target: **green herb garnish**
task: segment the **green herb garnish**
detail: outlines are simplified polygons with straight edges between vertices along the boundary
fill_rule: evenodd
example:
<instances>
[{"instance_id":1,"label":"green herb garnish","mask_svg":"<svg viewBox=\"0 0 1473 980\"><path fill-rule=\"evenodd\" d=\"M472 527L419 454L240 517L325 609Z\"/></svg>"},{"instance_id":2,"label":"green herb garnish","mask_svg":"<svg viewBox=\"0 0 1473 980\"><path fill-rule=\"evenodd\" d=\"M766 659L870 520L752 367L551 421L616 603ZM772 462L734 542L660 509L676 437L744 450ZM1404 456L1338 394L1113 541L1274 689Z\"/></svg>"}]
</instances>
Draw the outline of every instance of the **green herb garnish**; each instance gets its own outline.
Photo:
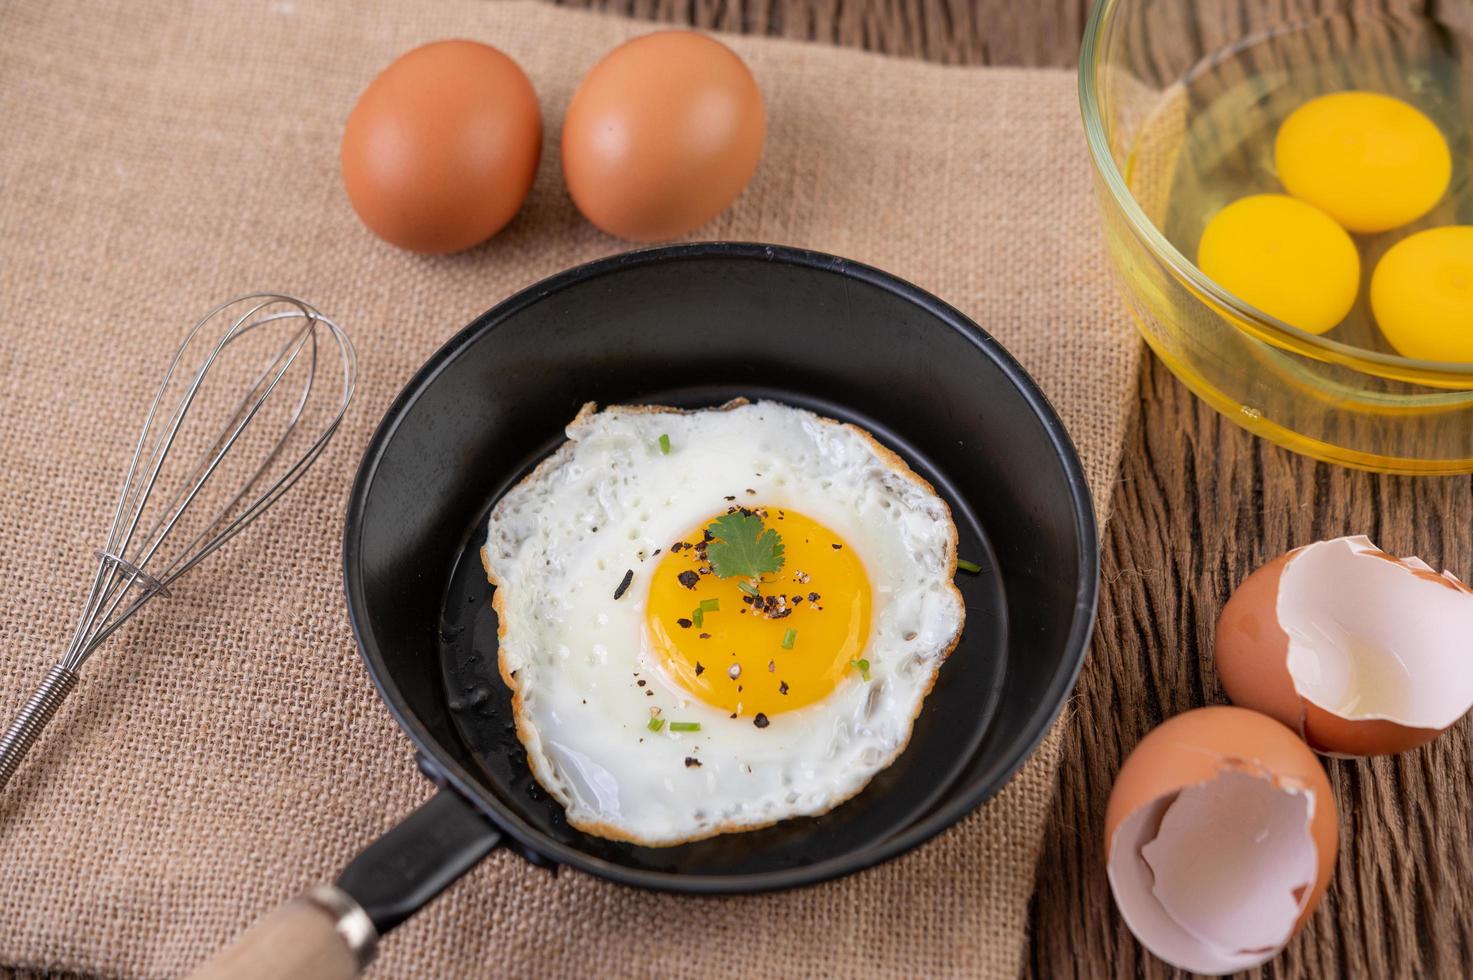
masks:
<instances>
[{"instance_id":1,"label":"green herb garnish","mask_svg":"<svg viewBox=\"0 0 1473 980\"><path fill-rule=\"evenodd\" d=\"M781 642L782 649L792 649L796 640L797 632L795 628L789 628L786 631Z\"/></svg>"},{"instance_id":2,"label":"green herb garnish","mask_svg":"<svg viewBox=\"0 0 1473 980\"><path fill-rule=\"evenodd\" d=\"M959 570L974 574L978 573L983 569L979 564L966 560L958 558L956 564Z\"/></svg>"},{"instance_id":3,"label":"green herb garnish","mask_svg":"<svg viewBox=\"0 0 1473 980\"><path fill-rule=\"evenodd\" d=\"M719 611L720 605L719 598L709 598L701 600L699 606L700 610L706 612L715 611Z\"/></svg>"},{"instance_id":4,"label":"green herb garnish","mask_svg":"<svg viewBox=\"0 0 1473 980\"><path fill-rule=\"evenodd\" d=\"M698 606L691 614L691 619L695 627L699 628L703 626L703 621L704 617L702 608Z\"/></svg>"},{"instance_id":5,"label":"green herb garnish","mask_svg":"<svg viewBox=\"0 0 1473 980\"><path fill-rule=\"evenodd\" d=\"M663 719L652 717L649 721L647 726L650 731L654 732L658 732L664 727L665 723Z\"/></svg>"},{"instance_id":6,"label":"green herb garnish","mask_svg":"<svg viewBox=\"0 0 1473 980\"><path fill-rule=\"evenodd\" d=\"M708 544L706 554L713 572L720 578L743 577L751 579L780 570L784 563L784 548L781 538L776 531L764 527L761 519L754 514L738 511L721 516L707 528L714 539Z\"/></svg>"},{"instance_id":7,"label":"green herb garnish","mask_svg":"<svg viewBox=\"0 0 1473 980\"><path fill-rule=\"evenodd\" d=\"M849 660L849 665L859 671L864 682L868 683L870 680L870 676L869 672L870 666L867 659Z\"/></svg>"},{"instance_id":8,"label":"green herb garnish","mask_svg":"<svg viewBox=\"0 0 1473 980\"><path fill-rule=\"evenodd\" d=\"M760 595L758 588L749 582L743 581L738 583L738 588L744 593L755 598Z\"/></svg>"},{"instance_id":9,"label":"green herb garnish","mask_svg":"<svg viewBox=\"0 0 1473 980\"><path fill-rule=\"evenodd\" d=\"M661 453L668 455L671 450L671 444L668 434L661 434L659 437L658 442Z\"/></svg>"},{"instance_id":10,"label":"green herb garnish","mask_svg":"<svg viewBox=\"0 0 1473 980\"><path fill-rule=\"evenodd\" d=\"M696 732L701 730L701 724L698 722L676 722L672 721L669 725L670 732Z\"/></svg>"}]
</instances>

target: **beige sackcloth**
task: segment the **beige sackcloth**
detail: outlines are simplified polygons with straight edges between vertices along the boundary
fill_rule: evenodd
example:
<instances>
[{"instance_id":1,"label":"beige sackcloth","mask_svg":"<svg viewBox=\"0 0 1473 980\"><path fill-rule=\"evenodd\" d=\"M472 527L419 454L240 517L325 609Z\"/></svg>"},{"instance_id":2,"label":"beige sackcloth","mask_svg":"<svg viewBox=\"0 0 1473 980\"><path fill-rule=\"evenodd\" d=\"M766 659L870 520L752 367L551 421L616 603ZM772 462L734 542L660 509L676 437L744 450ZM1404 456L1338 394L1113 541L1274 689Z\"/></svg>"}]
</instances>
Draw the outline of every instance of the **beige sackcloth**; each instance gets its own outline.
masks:
<instances>
[{"instance_id":1,"label":"beige sackcloth","mask_svg":"<svg viewBox=\"0 0 1473 980\"><path fill-rule=\"evenodd\" d=\"M58 654L77 614L140 415L182 331L215 302L246 291L298 293L346 326L361 351L360 393L333 447L283 503L105 645L83 671L80 686L0 802L0 963L129 977L177 976L287 896L322 879L430 794L404 739L373 691L351 638L340 587L340 533L351 476L373 427L415 367L474 316L539 277L628 247L583 222L560 183L557 142L562 113L580 76L617 43L651 26L529 3L368 4L351 0L173 4L14 0L0 8L0 336L0 700L6 718ZM948 68L781 40L727 38L759 78L770 119L764 158L754 181L730 211L692 237L800 244L874 264L935 291L1000 339L1040 381L1078 445L1102 515L1109 500L1139 349L1108 282L1071 73ZM375 977L1016 976L1025 947L1027 906L1060 746L1057 730L1002 794L939 839L877 869L793 893L708 899L644 893L566 870L555 876L498 852L383 943ZM422 42L459 35L495 44L525 67L542 101L547 139L536 187L515 222L488 244L455 257L419 258L377 241L359 224L342 191L336 154L343 122L359 91L395 56Z\"/></svg>"}]
</instances>

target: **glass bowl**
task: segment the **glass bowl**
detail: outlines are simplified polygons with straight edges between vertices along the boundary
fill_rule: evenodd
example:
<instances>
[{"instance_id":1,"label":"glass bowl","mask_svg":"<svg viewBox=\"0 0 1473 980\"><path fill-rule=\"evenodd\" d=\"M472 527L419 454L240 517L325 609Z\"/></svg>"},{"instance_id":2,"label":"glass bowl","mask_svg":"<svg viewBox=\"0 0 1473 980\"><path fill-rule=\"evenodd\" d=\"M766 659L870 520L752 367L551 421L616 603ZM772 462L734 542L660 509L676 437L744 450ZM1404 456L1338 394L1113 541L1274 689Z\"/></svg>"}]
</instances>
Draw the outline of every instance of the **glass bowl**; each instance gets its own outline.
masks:
<instances>
[{"instance_id":1,"label":"glass bowl","mask_svg":"<svg viewBox=\"0 0 1473 980\"><path fill-rule=\"evenodd\" d=\"M1362 292L1377 259L1394 240L1425 227L1473 223L1473 145L1473 0L1438 3L1277 0L1098 0L1089 19L1081 53L1080 96L1109 254L1131 313L1149 346L1194 393L1247 429L1295 451L1333 463L1383 472L1429 474L1473 472L1473 364L1429 362L1398 356L1369 325L1358 335L1339 327L1322 336L1301 331L1235 298L1205 276L1189 257L1208 217L1234 197L1252 192L1281 192L1272 169L1272 135L1288 112L1312 96L1351 88L1383 92L1411 102L1430 116L1448 138L1455 165L1451 188L1433 212L1403 229L1357 242L1362 254Z\"/></svg>"}]
</instances>

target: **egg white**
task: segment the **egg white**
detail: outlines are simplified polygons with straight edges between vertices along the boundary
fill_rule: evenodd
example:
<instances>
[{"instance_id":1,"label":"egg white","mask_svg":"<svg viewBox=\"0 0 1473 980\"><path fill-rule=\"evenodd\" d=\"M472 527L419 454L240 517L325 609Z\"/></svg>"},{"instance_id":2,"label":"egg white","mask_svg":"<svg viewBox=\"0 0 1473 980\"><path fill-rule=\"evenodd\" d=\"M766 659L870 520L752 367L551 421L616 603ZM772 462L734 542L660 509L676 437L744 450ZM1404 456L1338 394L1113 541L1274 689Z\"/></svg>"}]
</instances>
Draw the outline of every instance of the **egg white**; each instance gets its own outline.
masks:
<instances>
[{"instance_id":1,"label":"egg white","mask_svg":"<svg viewBox=\"0 0 1473 980\"><path fill-rule=\"evenodd\" d=\"M687 412L651 407L585 407L567 428L568 441L493 508L483 555L499 619L499 671L513 692L517 729L535 778L565 808L570 825L602 837L666 846L827 811L858 792L901 753L941 664L959 639L965 612L955 584L956 530L946 503L899 459L861 429L777 403L737 401L721 408ZM735 494L762 506L795 509L829 527L859 554L874 590L868 646L869 683L853 673L822 701L772 716L766 729L696 699L664 675L648 638L645 615L650 579L666 548L727 506L724 497ZM700 732L670 732L668 721L700 722ZM652 707L668 722L659 733L648 730ZM618 600L613 596L629 569L633 580Z\"/></svg>"}]
</instances>

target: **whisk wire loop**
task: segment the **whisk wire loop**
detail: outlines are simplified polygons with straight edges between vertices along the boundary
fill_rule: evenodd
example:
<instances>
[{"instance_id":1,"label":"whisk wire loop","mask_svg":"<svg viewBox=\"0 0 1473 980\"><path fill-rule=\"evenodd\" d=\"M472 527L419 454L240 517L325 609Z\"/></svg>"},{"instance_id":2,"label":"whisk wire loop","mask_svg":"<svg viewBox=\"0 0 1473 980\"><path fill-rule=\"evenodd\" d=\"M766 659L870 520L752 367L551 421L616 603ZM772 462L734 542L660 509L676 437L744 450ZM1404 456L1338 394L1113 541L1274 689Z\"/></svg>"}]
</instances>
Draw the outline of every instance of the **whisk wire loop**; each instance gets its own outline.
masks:
<instances>
[{"instance_id":1,"label":"whisk wire loop","mask_svg":"<svg viewBox=\"0 0 1473 980\"><path fill-rule=\"evenodd\" d=\"M344 418L356 385L357 353L341 328L306 302L284 294L262 293L239 297L214 307L189 330L154 393L130 458L82 611L58 662L0 740L0 789L9 780L22 758L75 684L76 673L98 646L155 596L168 596L170 586L261 515L295 485L326 448ZM200 396L228 356L248 339L268 338L285 329L286 335L223 413L223 422L207 427L202 443L191 428L186 447L180 440L196 410L213 411ZM247 447L261 454L239 474L226 460ZM205 447L182 470L170 454L197 444ZM211 330L219 330L196 365L187 363ZM214 484L228 468L238 482L223 493ZM325 382L322 372L331 367L337 383ZM204 500L223 497L223 503L206 509Z\"/></svg>"}]
</instances>

